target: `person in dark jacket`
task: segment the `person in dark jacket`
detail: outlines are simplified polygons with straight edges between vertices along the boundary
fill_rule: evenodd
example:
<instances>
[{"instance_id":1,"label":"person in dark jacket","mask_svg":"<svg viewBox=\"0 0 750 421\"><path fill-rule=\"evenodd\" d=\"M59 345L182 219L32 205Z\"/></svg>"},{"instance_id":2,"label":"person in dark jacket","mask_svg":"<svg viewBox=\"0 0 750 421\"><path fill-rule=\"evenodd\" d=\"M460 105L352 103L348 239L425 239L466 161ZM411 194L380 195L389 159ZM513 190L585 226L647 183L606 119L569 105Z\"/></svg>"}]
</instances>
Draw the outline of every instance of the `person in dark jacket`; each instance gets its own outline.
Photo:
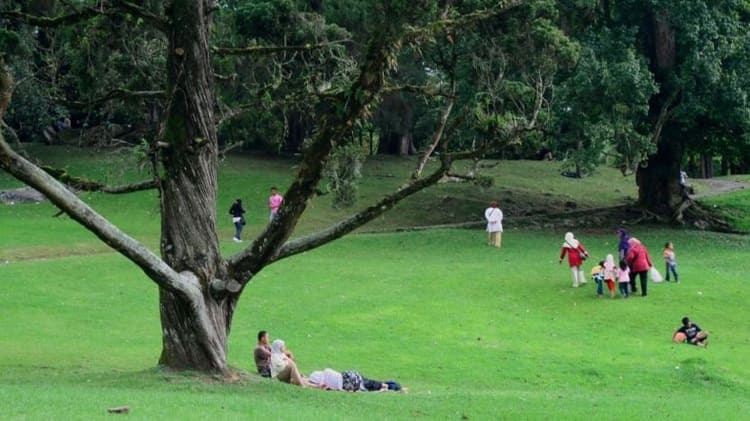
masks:
<instances>
[{"instance_id":1,"label":"person in dark jacket","mask_svg":"<svg viewBox=\"0 0 750 421\"><path fill-rule=\"evenodd\" d=\"M232 241L241 242L241 234L243 227L245 223L244 215L245 211L242 206L242 201L238 197L233 203L229 210L229 214L232 216L232 220L235 226L236 231Z\"/></svg>"}]
</instances>

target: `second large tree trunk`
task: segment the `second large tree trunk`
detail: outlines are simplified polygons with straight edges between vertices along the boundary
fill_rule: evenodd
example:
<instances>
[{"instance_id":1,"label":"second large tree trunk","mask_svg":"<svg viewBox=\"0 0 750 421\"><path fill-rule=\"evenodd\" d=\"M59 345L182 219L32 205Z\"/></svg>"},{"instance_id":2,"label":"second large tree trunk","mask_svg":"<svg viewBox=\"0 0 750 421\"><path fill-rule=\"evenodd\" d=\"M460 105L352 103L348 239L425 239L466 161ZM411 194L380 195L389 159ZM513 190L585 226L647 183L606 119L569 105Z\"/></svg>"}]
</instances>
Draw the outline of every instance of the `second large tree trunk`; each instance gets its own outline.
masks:
<instances>
[{"instance_id":1,"label":"second large tree trunk","mask_svg":"<svg viewBox=\"0 0 750 421\"><path fill-rule=\"evenodd\" d=\"M651 23L651 65L657 81L660 85L660 93L651 99L649 113L654 122L654 139L657 143L657 152L648 158L646 165L639 167L636 173L636 180L639 191L639 204L659 216L679 219L679 215L675 214L683 200L679 177L680 166L684 152L679 130L669 122L669 108L673 106L672 100L677 89L670 80L670 75L675 71L676 61L676 33L669 20L669 13L665 11L654 11Z\"/></svg>"},{"instance_id":2,"label":"second large tree trunk","mask_svg":"<svg viewBox=\"0 0 750 421\"><path fill-rule=\"evenodd\" d=\"M638 186L639 204L656 214L672 218L679 216L673 213L683 201L682 191L679 180L680 164L683 152L682 144L680 140L673 137L668 133L664 133L658 144L657 152L649 158L646 166L638 168L636 175L636 179Z\"/></svg>"}]
</instances>

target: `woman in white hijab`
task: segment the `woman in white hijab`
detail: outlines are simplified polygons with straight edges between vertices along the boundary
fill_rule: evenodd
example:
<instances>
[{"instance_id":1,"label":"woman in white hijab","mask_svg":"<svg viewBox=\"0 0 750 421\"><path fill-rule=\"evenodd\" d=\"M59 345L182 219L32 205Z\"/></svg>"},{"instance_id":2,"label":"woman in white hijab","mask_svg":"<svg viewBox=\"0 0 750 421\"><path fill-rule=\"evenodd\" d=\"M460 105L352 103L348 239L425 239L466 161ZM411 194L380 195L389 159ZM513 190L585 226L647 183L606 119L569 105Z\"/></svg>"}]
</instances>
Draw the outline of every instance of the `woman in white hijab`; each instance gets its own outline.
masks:
<instances>
[{"instance_id":1,"label":"woman in white hijab","mask_svg":"<svg viewBox=\"0 0 750 421\"><path fill-rule=\"evenodd\" d=\"M283 382L301 386L310 386L306 380L300 373L293 359L287 354L284 341L280 339L273 340L271 347L271 358L270 362L271 376Z\"/></svg>"},{"instance_id":2,"label":"woman in white hijab","mask_svg":"<svg viewBox=\"0 0 750 421\"><path fill-rule=\"evenodd\" d=\"M581 284L586 284L586 278L581 267L583 261L588 257L588 253L582 244L574 237L573 233L569 232L565 234L565 240L563 244L559 258L559 262L560 264L567 253L567 256L573 279L573 287L576 288Z\"/></svg>"},{"instance_id":3,"label":"woman in white hijab","mask_svg":"<svg viewBox=\"0 0 750 421\"><path fill-rule=\"evenodd\" d=\"M604 279L608 289L610 293L611 298L614 298L615 294L615 280L617 276L617 265L616 265L612 254L608 254L603 265L604 273Z\"/></svg>"}]
</instances>

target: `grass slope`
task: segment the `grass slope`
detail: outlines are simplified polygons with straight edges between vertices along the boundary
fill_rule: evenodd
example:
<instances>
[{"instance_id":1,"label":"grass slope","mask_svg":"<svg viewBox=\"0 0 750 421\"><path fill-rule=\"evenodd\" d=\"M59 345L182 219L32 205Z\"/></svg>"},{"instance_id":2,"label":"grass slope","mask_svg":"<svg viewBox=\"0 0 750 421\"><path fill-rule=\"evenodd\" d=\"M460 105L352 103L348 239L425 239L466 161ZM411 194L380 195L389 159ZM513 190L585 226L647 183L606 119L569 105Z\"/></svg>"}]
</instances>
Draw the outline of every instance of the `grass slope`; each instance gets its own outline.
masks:
<instances>
[{"instance_id":1,"label":"grass slope","mask_svg":"<svg viewBox=\"0 0 750 421\"><path fill-rule=\"evenodd\" d=\"M0 321L0 413L3 419L107 419L106 408L128 404L135 419L415 419L583 419L666 419L683 418L740 419L749 412L750 372L744 358L750 339L746 333L746 258L749 237L650 227L630 227L650 249L654 261L660 261L661 244L675 242L683 282L651 284L648 298L596 299L593 285L571 289L569 269L556 263L563 232L507 229L502 251L485 246L482 230L436 230L427 232L355 235L268 267L249 284L238 306L229 347L231 364L250 370L255 334L261 328L287 340L304 372L325 367L359 370L372 378L396 379L409 388L409 394L351 394L306 390L254 377L240 384L215 383L188 373L167 373L154 368L160 349L157 290L140 271L121 257L98 245L97 240L65 218L48 218L55 210L47 204L0 207L0 271ZM530 197L526 204L549 197L552 204L602 197L596 191L610 185L603 174L569 189L567 180L537 179L526 187L515 184L512 174L498 179L504 187L460 192L442 186L379 223L403 225L415 204L450 196L482 208L487 197ZM294 169L288 162L232 158L222 172L221 203L242 192L247 203L264 202L268 183L283 185ZM143 241L155 246L159 228L152 193L142 193L138 198L88 195L98 209ZM711 332L711 347L704 349L670 343L670 335L685 314ZM617 250L614 232L581 228L576 233L597 259ZM362 196L375 196L382 188L398 184L392 175L398 163L383 159L362 188ZM302 228L308 231L338 216L319 198ZM542 172L537 163L512 163L514 173ZM258 204L255 229L261 228L265 210ZM556 186L556 191L533 192L532 186ZM228 241L222 244L228 253L240 247ZM626 200L620 193L601 202Z\"/></svg>"}]
</instances>

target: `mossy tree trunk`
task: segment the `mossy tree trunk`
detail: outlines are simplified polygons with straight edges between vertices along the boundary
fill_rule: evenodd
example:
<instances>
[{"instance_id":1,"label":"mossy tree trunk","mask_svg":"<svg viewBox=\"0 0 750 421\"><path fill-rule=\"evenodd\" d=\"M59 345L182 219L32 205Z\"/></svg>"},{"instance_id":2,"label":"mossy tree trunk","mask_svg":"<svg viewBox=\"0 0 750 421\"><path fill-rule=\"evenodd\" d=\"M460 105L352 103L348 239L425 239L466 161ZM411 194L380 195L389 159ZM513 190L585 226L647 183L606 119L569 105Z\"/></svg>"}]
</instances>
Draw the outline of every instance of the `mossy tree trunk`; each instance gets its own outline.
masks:
<instances>
[{"instance_id":1,"label":"mossy tree trunk","mask_svg":"<svg viewBox=\"0 0 750 421\"><path fill-rule=\"evenodd\" d=\"M676 32L665 13L654 10L650 24L651 38L651 67L660 86L660 92L651 99L649 113L654 122L653 138L657 149L655 154L649 157L645 165L638 168L636 174L639 204L655 214L670 218L680 218L675 214L683 201L682 193L679 183L679 173L684 151L684 147L678 128L669 121L670 108L674 106L674 100L677 95L677 89L672 80L676 65Z\"/></svg>"}]
</instances>

